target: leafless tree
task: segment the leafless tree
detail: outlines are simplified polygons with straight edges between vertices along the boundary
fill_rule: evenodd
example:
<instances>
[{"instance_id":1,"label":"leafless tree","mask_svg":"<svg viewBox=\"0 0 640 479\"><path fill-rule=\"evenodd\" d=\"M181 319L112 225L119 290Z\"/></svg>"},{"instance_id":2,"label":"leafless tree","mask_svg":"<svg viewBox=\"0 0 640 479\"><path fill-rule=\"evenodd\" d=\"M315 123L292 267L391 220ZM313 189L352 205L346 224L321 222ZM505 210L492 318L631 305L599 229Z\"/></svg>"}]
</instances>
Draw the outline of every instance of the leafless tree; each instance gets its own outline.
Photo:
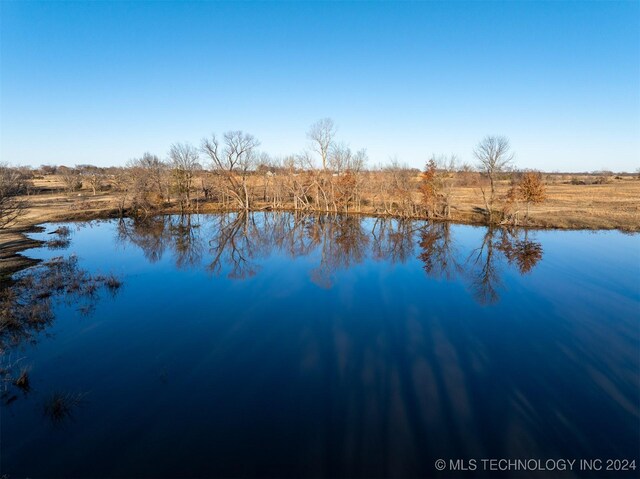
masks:
<instances>
[{"instance_id":1,"label":"leafless tree","mask_svg":"<svg viewBox=\"0 0 640 479\"><path fill-rule=\"evenodd\" d=\"M135 216L147 217L152 211L157 209L162 206L164 198L169 196L168 192L170 183L166 164L160 160L157 156L146 153L140 158L134 159L129 162L126 170L127 176L126 180L129 196L130 194L130 207Z\"/></svg>"},{"instance_id":2,"label":"leafless tree","mask_svg":"<svg viewBox=\"0 0 640 479\"><path fill-rule=\"evenodd\" d=\"M383 167L380 180L378 184L380 190L378 196L382 202L384 214L396 215L404 218L415 217L417 212L416 209L416 202L413 196L413 191L415 187L412 180L415 175L413 171L405 164L400 163L395 157L387 166Z\"/></svg>"},{"instance_id":3,"label":"leafless tree","mask_svg":"<svg viewBox=\"0 0 640 479\"><path fill-rule=\"evenodd\" d=\"M493 223L493 207L496 194L496 189L495 185L498 174L503 171L510 165L514 158L514 154L510 152L510 144L508 139L503 136L487 136L474 148L474 155L479 162L479 169L489 178L490 188L488 199L484 187L481 188L487 212L489 224Z\"/></svg>"},{"instance_id":4,"label":"leafless tree","mask_svg":"<svg viewBox=\"0 0 640 479\"><path fill-rule=\"evenodd\" d=\"M367 160L367 154L365 149L361 149L354 153L346 144L342 143L332 144L328 160L330 169L334 172L338 174L342 173L347 170L360 171L364 168Z\"/></svg>"},{"instance_id":5,"label":"leafless tree","mask_svg":"<svg viewBox=\"0 0 640 479\"><path fill-rule=\"evenodd\" d=\"M43 176L44 175L53 175L57 173L58 167L55 165L43 165L45 164L41 165L39 169Z\"/></svg>"},{"instance_id":6,"label":"leafless tree","mask_svg":"<svg viewBox=\"0 0 640 479\"><path fill-rule=\"evenodd\" d=\"M327 168L329 153L332 146L337 129L332 119L328 118L324 118L314 123L307 132L308 139L312 141L314 151L320 154L323 169Z\"/></svg>"},{"instance_id":7,"label":"leafless tree","mask_svg":"<svg viewBox=\"0 0 640 479\"><path fill-rule=\"evenodd\" d=\"M5 164L0 164L0 228L8 226L17 220L23 213L26 206L24 201L18 197L24 194L27 188L26 182L20 172L14 169L9 167Z\"/></svg>"},{"instance_id":8,"label":"leafless tree","mask_svg":"<svg viewBox=\"0 0 640 479\"><path fill-rule=\"evenodd\" d=\"M352 155L352 151L346 144L342 143L334 143L331 147L328 158L328 165L330 170L335 173L339 174L343 172L347 169L351 159Z\"/></svg>"},{"instance_id":9,"label":"leafless tree","mask_svg":"<svg viewBox=\"0 0 640 479\"><path fill-rule=\"evenodd\" d=\"M88 164L83 164L81 165L76 165L74 171L80 176L79 180L81 185L86 183L92 191L94 196L101 187L104 179L104 169ZM69 180L73 189L74 179L69 176Z\"/></svg>"},{"instance_id":10,"label":"leafless tree","mask_svg":"<svg viewBox=\"0 0 640 479\"><path fill-rule=\"evenodd\" d=\"M202 150L212 162L212 167L214 171L225 178L228 188L228 192L242 209L249 210L251 202L247 181L250 170L256 167L258 163L257 147L261 144L253 135L239 131L229 131L224 134L222 146L214 134L208 139L204 139L202 143Z\"/></svg>"},{"instance_id":11,"label":"leafless tree","mask_svg":"<svg viewBox=\"0 0 640 479\"><path fill-rule=\"evenodd\" d=\"M82 181L80 171L75 168L61 167L57 170L61 173L61 178L65 186L65 190L70 193L80 190L82 187Z\"/></svg>"},{"instance_id":12,"label":"leafless tree","mask_svg":"<svg viewBox=\"0 0 640 479\"><path fill-rule=\"evenodd\" d=\"M134 165L143 170L148 179L151 188L165 201L170 201L170 182L168 176L169 165L160 159L159 157L148 152L145 152L141 158L134 160Z\"/></svg>"},{"instance_id":13,"label":"leafless tree","mask_svg":"<svg viewBox=\"0 0 640 479\"><path fill-rule=\"evenodd\" d=\"M360 208L360 195L362 183L362 177L361 173L367 161L367 157L366 150L362 149L353 153L349 147L343 144L337 144L332 147L329 162L331 171L335 172L336 178L330 177L330 193L335 209L341 208L348 213L350 207L354 206L357 212Z\"/></svg>"},{"instance_id":14,"label":"leafless tree","mask_svg":"<svg viewBox=\"0 0 640 479\"><path fill-rule=\"evenodd\" d=\"M200 168L198 149L187 143L176 143L171 146L169 153L169 157L171 164L174 187L178 198L181 212L183 215L191 206L191 192L193 184L194 172Z\"/></svg>"},{"instance_id":15,"label":"leafless tree","mask_svg":"<svg viewBox=\"0 0 640 479\"><path fill-rule=\"evenodd\" d=\"M92 190L93 196L95 196L97 192L102 186L103 177L102 173L98 171L93 171L88 176L88 181L89 185Z\"/></svg>"},{"instance_id":16,"label":"leafless tree","mask_svg":"<svg viewBox=\"0 0 640 479\"><path fill-rule=\"evenodd\" d=\"M131 175L127 168L117 168L111 176L111 185L117 199L118 210L120 218L123 218L127 207L127 202L129 198L132 187Z\"/></svg>"}]
</instances>

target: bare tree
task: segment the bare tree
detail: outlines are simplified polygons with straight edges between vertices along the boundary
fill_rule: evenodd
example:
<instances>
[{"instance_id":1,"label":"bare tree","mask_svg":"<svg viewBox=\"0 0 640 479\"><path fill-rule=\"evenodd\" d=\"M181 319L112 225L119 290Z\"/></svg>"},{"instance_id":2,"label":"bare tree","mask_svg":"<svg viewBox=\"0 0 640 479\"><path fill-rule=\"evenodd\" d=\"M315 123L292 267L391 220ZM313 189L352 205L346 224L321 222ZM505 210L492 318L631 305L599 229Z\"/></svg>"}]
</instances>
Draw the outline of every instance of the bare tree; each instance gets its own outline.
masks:
<instances>
[{"instance_id":1,"label":"bare tree","mask_svg":"<svg viewBox=\"0 0 640 479\"><path fill-rule=\"evenodd\" d=\"M347 169L353 155L351 150L345 143L338 143L332 145L327 159L328 165L331 171L339 174Z\"/></svg>"},{"instance_id":2,"label":"bare tree","mask_svg":"<svg viewBox=\"0 0 640 479\"><path fill-rule=\"evenodd\" d=\"M328 191L335 210L342 207L347 213L350 206L354 206L357 211L360 207L360 194L362 187L362 172L368 159L365 148L354 153L349 147L341 143L339 144L334 144L331 148L329 159L329 165L332 175L328 176Z\"/></svg>"},{"instance_id":3,"label":"bare tree","mask_svg":"<svg viewBox=\"0 0 640 479\"><path fill-rule=\"evenodd\" d=\"M94 171L88 174L88 181L89 185L92 190L94 196L96 195L97 191L101 188L102 184L103 174L99 171Z\"/></svg>"},{"instance_id":4,"label":"bare tree","mask_svg":"<svg viewBox=\"0 0 640 479\"><path fill-rule=\"evenodd\" d=\"M117 168L111 176L111 185L117 199L118 210L120 218L123 218L126 210L127 202L132 188L132 184L130 172L124 168Z\"/></svg>"},{"instance_id":5,"label":"bare tree","mask_svg":"<svg viewBox=\"0 0 640 479\"><path fill-rule=\"evenodd\" d=\"M337 129L332 119L328 118L324 118L314 123L307 132L307 136L312 142L314 151L321 155L322 166L323 170L326 169L329 155Z\"/></svg>"},{"instance_id":6,"label":"bare tree","mask_svg":"<svg viewBox=\"0 0 640 479\"><path fill-rule=\"evenodd\" d=\"M0 227L5 227L17 220L24 211L26 204L18 197L25 193L27 189L26 182L20 172L14 169L9 167L5 164L0 164Z\"/></svg>"},{"instance_id":7,"label":"bare tree","mask_svg":"<svg viewBox=\"0 0 640 479\"><path fill-rule=\"evenodd\" d=\"M52 175L56 174L58 167L55 165L43 165L45 164L41 165L39 169L43 176L44 175Z\"/></svg>"},{"instance_id":8,"label":"bare tree","mask_svg":"<svg viewBox=\"0 0 640 479\"><path fill-rule=\"evenodd\" d=\"M129 196L130 194L130 207L134 215L146 217L154 210L158 209L162 204L165 196L168 200L170 183L167 172L167 165L156 156L145 152L141 158L134 159L129 162L126 170L127 176L126 180Z\"/></svg>"},{"instance_id":9,"label":"bare tree","mask_svg":"<svg viewBox=\"0 0 640 479\"><path fill-rule=\"evenodd\" d=\"M187 143L176 143L171 146L169 153L175 190L178 198L182 215L191 205L191 192L193 181L194 172L200 167L198 149Z\"/></svg>"},{"instance_id":10,"label":"bare tree","mask_svg":"<svg viewBox=\"0 0 640 479\"><path fill-rule=\"evenodd\" d=\"M61 173L61 177L64 184L67 192L71 193L75 191L79 191L82 187L82 181L80 171L75 168L61 167L57 170Z\"/></svg>"},{"instance_id":11,"label":"bare tree","mask_svg":"<svg viewBox=\"0 0 640 479\"><path fill-rule=\"evenodd\" d=\"M488 199L484 187L481 188L488 216L489 223L493 223L493 208L496 192L495 184L498 174L506 169L513 160L514 154L510 152L510 147L509 140L503 136L487 136L474 148L474 155L479 162L479 169L488 176L490 186L490 190Z\"/></svg>"},{"instance_id":12,"label":"bare tree","mask_svg":"<svg viewBox=\"0 0 640 479\"><path fill-rule=\"evenodd\" d=\"M229 131L224 134L222 146L214 134L210 139L204 139L202 143L202 150L212 162L213 171L223 176L226 180L228 191L242 209L249 210L251 202L247 181L250 170L256 167L259 161L259 157L256 151L260 143L253 135L239 131Z\"/></svg>"},{"instance_id":13,"label":"bare tree","mask_svg":"<svg viewBox=\"0 0 640 479\"><path fill-rule=\"evenodd\" d=\"M144 171L148 178L151 189L165 201L170 201L170 183L167 172L169 165L160 159L159 157L148 152L145 152L141 158L134 160L134 165Z\"/></svg>"},{"instance_id":14,"label":"bare tree","mask_svg":"<svg viewBox=\"0 0 640 479\"><path fill-rule=\"evenodd\" d=\"M394 157L390 163L382 169L381 174L382 176L378 186L380 191L378 195L382 201L385 214L396 215L405 218L416 216L416 203L413 196L413 190L415 187L412 180L416 176L413 170L406 165L401 163Z\"/></svg>"}]
</instances>

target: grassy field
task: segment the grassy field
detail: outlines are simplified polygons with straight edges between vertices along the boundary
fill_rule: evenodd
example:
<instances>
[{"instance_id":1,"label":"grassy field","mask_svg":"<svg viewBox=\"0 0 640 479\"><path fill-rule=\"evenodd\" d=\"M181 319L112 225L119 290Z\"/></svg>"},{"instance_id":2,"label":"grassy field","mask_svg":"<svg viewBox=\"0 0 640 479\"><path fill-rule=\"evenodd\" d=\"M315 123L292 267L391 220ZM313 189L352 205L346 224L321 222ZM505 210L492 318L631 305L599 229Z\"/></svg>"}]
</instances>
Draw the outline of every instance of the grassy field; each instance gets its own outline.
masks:
<instances>
[{"instance_id":1,"label":"grassy field","mask_svg":"<svg viewBox=\"0 0 640 479\"><path fill-rule=\"evenodd\" d=\"M598 185L593 175L545 174L547 198L542 204L531 206L529 226L543 228L578 229L618 229L632 231L640 231L640 178L632 175L611 177ZM99 192L94 196L88 188L72 193L65 193L62 179L55 174L35 179L31 195L25 198L29 206L18 226L28 226L48 221L79 220L103 217L115 214L117 200L114 194L109 192ZM452 195L452 222L483 223L483 216L479 212L484 204L479 186L455 186ZM219 205L206 203L200 198L199 212L218 211ZM503 179L498 186L498 196L508 190L509 182ZM364 206L361 213L376 213Z\"/></svg>"},{"instance_id":2,"label":"grassy field","mask_svg":"<svg viewBox=\"0 0 640 479\"><path fill-rule=\"evenodd\" d=\"M577 229L617 229L629 231L640 231L640 180L632 177L622 177L603 184L568 184L565 175L559 175L553 182L546 183L547 199L541 204L531 206L530 226L542 228ZM482 208L482 198L478 188L467 187L454 190L455 200L461 211L471 214L477 208ZM504 192L507 188L506 182L500 186ZM583 178L576 181L585 181Z\"/></svg>"}]
</instances>

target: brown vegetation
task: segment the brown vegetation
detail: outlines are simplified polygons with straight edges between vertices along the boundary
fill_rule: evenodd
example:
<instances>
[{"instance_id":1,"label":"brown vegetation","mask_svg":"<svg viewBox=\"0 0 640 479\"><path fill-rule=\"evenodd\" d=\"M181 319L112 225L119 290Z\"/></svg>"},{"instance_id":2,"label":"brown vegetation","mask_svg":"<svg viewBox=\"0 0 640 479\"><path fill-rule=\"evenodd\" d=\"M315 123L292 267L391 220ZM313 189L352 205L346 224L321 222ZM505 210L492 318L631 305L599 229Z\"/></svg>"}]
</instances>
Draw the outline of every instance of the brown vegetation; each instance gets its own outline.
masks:
<instances>
[{"instance_id":1,"label":"brown vegetation","mask_svg":"<svg viewBox=\"0 0 640 479\"><path fill-rule=\"evenodd\" d=\"M31 392L31 382L28 367L20 367L20 360L11 361L11 352L16 351L22 344L36 341L38 333L46 329L53 321L53 306L61 302L74 305L81 314L87 314L92 311L100 296L99 291L104 288L112 294L120 288L121 284L120 280L114 276L91 275L79 267L76 256L65 257L57 257L44 262L6 279L0 285L0 399L7 405L17 400L16 390L26 394ZM45 405L45 414L56 423L68 416L78 397L62 395L56 395ZM57 234L65 235L65 229L61 227Z\"/></svg>"},{"instance_id":2,"label":"brown vegetation","mask_svg":"<svg viewBox=\"0 0 640 479\"><path fill-rule=\"evenodd\" d=\"M350 213L450 220L455 222L486 224L485 207L480 185L487 185L487 179L480 172L437 167L431 179L425 179L424 173L393 164L374 170L361 169L357 164L338 175L317 170L300 170L293 163L288 167L259 167L247 174L245 179L252 210L287 210ZM494 219L498 222L514 223L516 219L502 212L502 207L509 204L508 193L514 188L515 194L513 209L529 210L527 224L534 227L549 228L619 229L633 231L640 230L640 179L630 175L609 178L606 183L592 183L597 175L508 172L495 179ZM11 224L24 227L48 221L77 220L123 216L145 217L162 212L181 212L181 207L172 184L171 172L166 165L161 169L140 167L103 169L102 190L93 195L92 187L85 187L72 195L65 193L64 183L58 175L38 175L31 179L30 194L18 197L24 204L22 215ZM244 209L244 205L231 191L232 185L222 174L200 169L192 177L188 212L205 212ZM0 229L0 243L8 244L14 230ZM433 197L428 199L424 194L425 181L431 183ZM543 191L545 202L537 201ZM577 185L575 179L585 183Z\"/></svg>"},{"instance_id":3,"label":"brown vegetation","mask_svg":"<svg viewBox=\"0 0 640 479\"><path fill-rule=\"evenodd\" d=\"M427 207L422 190L424 176L418 171L404 168L396 163L376 170L350 169L339 175L315 170L300 170L296 168L258 168L246 176L246 186L254 209L360 213L374 215L442 219L465 223L486 224L485 206L480 187L488 182L481 173L472 171L436 169L433 187L438 194L431 208ZM538 202L536 194L527 194L518 186L523 173L502 173L495 182L496 204L505 206L510 189L516 188L513 209L525 211L529 202L528 226L545 228L619 229L637 232L640 227L640 180L632 175L610 177L606 183L594 183L597 174L534 174L544 189L545 202ZM94 195L89 186L72 195L65 193L63 182L58 175L39 175L31 180L30 195L19 197L24 203L22 214L13 224L24 227L48 221L79 220L127 215L143 217L162 212L180 212L180 203L174 196L169 169L159 171L159 181L149 182L149 169L104 169L102 175L103 188ZM241 209L225 177L210 171L198 170L193 177L189 211L201 212ZM4 245L17 237L5 228L0 230L0 241ZM513 214L507 218L494 206L495 219L509 223L517 221ZM127 183L117 182L124 176ZM575 179L585 183L577 185Z\"/></svg>"},{"instance_id":4,"label":"brown vegetation","mask_svg":"<svg viewBox=\"0 0 640 479\"><path fill-rule=\"evenodd\" d=\"M78 267L77 257L71 256L66 258L56 257L27 270L0 287L0 353L10 346L32 338L34 334L48 326L53 317L52 307L55 302L63 302L76 305L80 311L90 311L98 298L97 293L102 287L113 293L121 287L120 281L114 275L92 275Z\"/></svg>"},{"instance_id":5,"label":"brown vegetation","mask_svg":"<svg viewBox=\"0 0 640 479\"><path fill-rule=\"evenodd\" d=\"M16 261L15 252L8 253L11 243L16 250L15 237L8 228L23 228L46 221L77 220L115 216L149 217L160 212L195 213L235 210L290 210L302 212L353 213L495 225L516 226L523 223L531 227L640 230L640 178L636 175L600 171L592 174L572 174L521 172L512 168L513 155L508 139L498 136L486 136L473 151L478 163L475 168L467 164L459 164L455 156L433 155L422 172L405 166L396 160L375 168L367 168L367 155L364 149L353 152L347 145L335 141L336 127L330 119L324 119L311 126L308 134L311 150L277 159L257 150L260 143L254 136L240 131L225 132L220 141L216 135L203 139L200 149L188 144L175 143L169 150L167 162L147 152L124 167L101 168L82 164L74 168L45 165L38 169L0 167L0 269L6 270L8 262Z\"/></svg>"}]
</instances>

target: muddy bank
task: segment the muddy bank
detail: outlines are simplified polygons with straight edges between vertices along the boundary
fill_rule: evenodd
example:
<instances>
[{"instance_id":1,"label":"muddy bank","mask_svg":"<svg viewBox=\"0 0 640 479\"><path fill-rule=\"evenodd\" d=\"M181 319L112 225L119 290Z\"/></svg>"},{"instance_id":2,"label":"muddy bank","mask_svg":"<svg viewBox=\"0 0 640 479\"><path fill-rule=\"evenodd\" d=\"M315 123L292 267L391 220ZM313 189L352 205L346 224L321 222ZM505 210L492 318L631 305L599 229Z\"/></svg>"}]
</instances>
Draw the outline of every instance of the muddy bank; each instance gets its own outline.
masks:
<instances>
[{"instance_id":1,"label":"muddy bank","mask_svg":"<svg viewBox=\"0 0 640 479\"><path fill-rule=\"evenodd\" d=\"M35 225L26 227L10 229L11 230L0 230L0 284L7 282L12 274L33 265L40 262L22 254L25 250L41 246L43 242L29 238L26 234L30 233L41 232L43 228Z\"/></svg>"}]
</instances>

